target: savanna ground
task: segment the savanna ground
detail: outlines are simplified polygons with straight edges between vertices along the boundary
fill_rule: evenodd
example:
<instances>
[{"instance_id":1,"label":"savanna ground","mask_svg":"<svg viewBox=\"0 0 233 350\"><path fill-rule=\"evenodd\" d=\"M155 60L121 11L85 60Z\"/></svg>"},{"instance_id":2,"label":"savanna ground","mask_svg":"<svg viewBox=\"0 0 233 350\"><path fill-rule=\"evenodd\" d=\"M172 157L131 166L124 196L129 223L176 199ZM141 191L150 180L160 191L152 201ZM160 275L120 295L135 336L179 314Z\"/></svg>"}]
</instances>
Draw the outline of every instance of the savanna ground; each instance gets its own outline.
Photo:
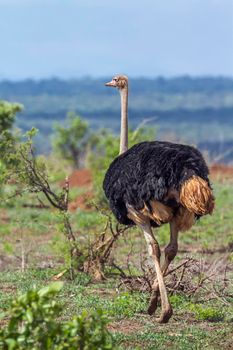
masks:
<instances>
[{"instance_id":1,"label":"savanna ground","mask_svg":"<svg viewBox=\"0 0 233 350\"><path fill-rule=\"evenodd\" d=\"M98 282L93 280L86 273L78 273L73 281L69 281L69 275L64 273L60 278L66 283L59 297L63 307L63 320L85 309L89 310L101 308L109 318L109 329L121 349L233 349L233 218L233 172L225 169L214 169L213 179L216 202L216 209L213 215L203 218L189 232L179 234L179 252L171 269L181 264L189 258L193 259L166 278L170 291L174 314L168 324L157 324L154 316L149 316L146 312L149 296L145 269L149 264L146 246L142 234L134 228L130 228L117 240L105 271L105 279ZM41 208L41 203L28 195L15 198L0 206L0 304L2 311L7 310L13 297L26 291L34 285L41 287L50 283L59 273L63 272L69 257L66 241L59 229L60 219L55 210L48 207ZM71 222L80 246L85 242L94 240L97 233L102 233L106 224L106 219L91 203L90 181L83 181L84 173L76 173L77 181L71 179L71 211ZM163 248L169 238L169 228L166 224L156 234ZM3 318L2 326L8 321Z\"/></svg>"}]
</instances>

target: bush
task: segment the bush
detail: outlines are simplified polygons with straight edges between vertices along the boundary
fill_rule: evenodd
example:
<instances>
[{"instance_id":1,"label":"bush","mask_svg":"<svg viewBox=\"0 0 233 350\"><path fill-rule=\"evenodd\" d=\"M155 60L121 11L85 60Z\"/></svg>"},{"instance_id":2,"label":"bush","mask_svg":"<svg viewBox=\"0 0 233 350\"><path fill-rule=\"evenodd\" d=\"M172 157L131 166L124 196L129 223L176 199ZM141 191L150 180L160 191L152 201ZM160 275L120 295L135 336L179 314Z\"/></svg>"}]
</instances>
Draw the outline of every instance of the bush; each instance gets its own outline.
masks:
<instances>
[{"instance_id":1,"label":"bush","mask_svg":"<svg viewBox=\"0 0 233 350\"><path fill-rule=\"evenodd\" d=\"M85 350L110 349L114 349L112 337L106 328L106 319L101 311L96 311L90 314L84 311L81 315L75 316L69 321L60 322L56 319L61 315L62 306L58 304L55 298L62 287L62 282L55 282L49 286L39 290L34 289L19 297L13 301L7 316L10 318L9 322L6 328L0 331L0 348L5 350L42 350L52 349L57 350L75 350L80 349Z\"/></svg>"},{"instance_id":2,"label":"bush","mask_svg":"<svg viewBox=\"0 0 233 350\"><path fill-rule=\"evenodd\" d=\"M200 321L204 321L217 322L221 321L224 319L224 315L222 311L218 309L211 307L204 307L201 305L194 305L194 304L190 306L190 310L194 312L195 316L196 319Z\"/></svg>"},{"instance_id":3,"label":"bush","mask_svg":"<svg viewBox=\"0 0 233 350\"><path fill-rule=\"evenodd\" d=\"M55 124L54 128L55 132L53 143L54 150L58 153L61 157L70 161L74 168L79 168L83 166L85 162L85 159L88 148L91 144L92 135L90 131L89 124L84 120L83 120L74 113L69 111L66 121L65 126L61 126L60 124Z\"/></svg>"},{"instance_id":4,"label":"bush","mask_svg":"<svg viewBox=\"0 0 233 350\"><path fill-rule=\"evenodd\" d=\"M14 124L16 113L22 111L23 107L22 105L18 104L9 103L5 101L0 101L0 134L7 130L13 129L12 128L13 124Z\"/></svg>"}]
</instances>

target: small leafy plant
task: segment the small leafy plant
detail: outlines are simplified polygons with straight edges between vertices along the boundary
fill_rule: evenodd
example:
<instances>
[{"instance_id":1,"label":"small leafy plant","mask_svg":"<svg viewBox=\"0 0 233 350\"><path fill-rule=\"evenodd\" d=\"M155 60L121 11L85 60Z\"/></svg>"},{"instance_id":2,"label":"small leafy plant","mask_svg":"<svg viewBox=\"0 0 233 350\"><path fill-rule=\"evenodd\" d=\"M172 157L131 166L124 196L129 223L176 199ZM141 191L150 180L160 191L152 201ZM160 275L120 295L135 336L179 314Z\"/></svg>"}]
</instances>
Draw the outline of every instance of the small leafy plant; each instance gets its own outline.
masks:
<instances>
[{"instance_id":1,"label":"small leafy plant","mask_svg":"<svg viewBox=\"0 0 233 350\"><path fill-rule=\"evenodd\" d=\"M39 349L48 350L75 350L79 349L86 350L95 350L99 349L108 350L114 349L113 340L111 335L106 328L106 318L101 311L96 311L89 314L84 310L82 314L73 317L70 321L63 322L58 320L62 310L62 306L57 303L56 296L63 286L62 282L56 282L48 286L39 290L34 289L19 297L13 301L10 309L7 315L10 319L7 327L0 331L0 348L6 350L41 350Z\"/></svg>"},{"instance_id":2,"label":"small leafy plant","mask_svg":"<svg viewBox=\"0 0 233 350\"><path fill-rule=\"evenodd\" d=\"M219 322L223 320L224 319L224 315L222 311L213 307L205 307L201 305L196 305L192 304L190 307L190 309L193 313L194 311L195 317L196 319L202 321Z\"/></svg>"}]
</instances>

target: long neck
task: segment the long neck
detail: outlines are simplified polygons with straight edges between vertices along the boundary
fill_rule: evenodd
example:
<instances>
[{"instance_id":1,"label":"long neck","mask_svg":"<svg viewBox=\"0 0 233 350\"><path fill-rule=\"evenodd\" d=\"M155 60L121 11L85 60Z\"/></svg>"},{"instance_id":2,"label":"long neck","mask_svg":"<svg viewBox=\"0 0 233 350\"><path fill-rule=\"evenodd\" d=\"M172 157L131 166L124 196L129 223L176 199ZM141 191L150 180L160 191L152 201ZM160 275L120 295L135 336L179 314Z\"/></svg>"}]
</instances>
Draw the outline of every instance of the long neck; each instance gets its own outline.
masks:
<instances>
[{"instance_id":1,"label":"long neck","mask_svg":"<svg viewBox=\"0 0 233 350\"><path fill-rule=\"evenodd\" d=\"M121 124L120 143L120 149L119 154L121 154L128 150L128 87L126 87L121 90L120 89L121 101Z\"/></svg>"}]
</instances>

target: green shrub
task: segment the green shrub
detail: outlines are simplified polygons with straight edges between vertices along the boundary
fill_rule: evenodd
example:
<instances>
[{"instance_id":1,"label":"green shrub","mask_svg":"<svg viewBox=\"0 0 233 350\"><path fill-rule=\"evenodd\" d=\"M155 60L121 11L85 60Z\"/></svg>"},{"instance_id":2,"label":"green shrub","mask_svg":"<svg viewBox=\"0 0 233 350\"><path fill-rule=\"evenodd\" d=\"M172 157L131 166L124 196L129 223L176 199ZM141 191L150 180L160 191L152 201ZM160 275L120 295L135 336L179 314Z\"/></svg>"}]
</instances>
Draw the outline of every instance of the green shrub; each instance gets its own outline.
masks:
<instances>
[{"instance_id":1,"label":"green shrub","mask_svg":"<svg viewBox=\"0 0 233 350\"><path fill-rule=\"evenodd\" d=\"M145 309L147 305L147 298L146 296L136 292L131 294L132 293L124 292L126 293L122 293L115 298L108 306L108 314L112 316L116 316L117 315L121 317L123 316L127 317L131 317Z\"/></svg>"},{"instance_id":2,"label":"green shrub","mask_svg":"<svg viewBox=\"0 0 233 350\"><path fill-rule=\"evenodd\" d=\"M65 121L65 125L63 126L58 123L54 126L55 132L53 138L53 147L55 151L62 159L66 159L72 164L74 168L79 168L85 166L85 159L89 151L92 151L93 147L95 147L96 137L89 127L89 124L86 120L82 119L73 112L69 112Z\"/></svg>"},{"instance_id":3,"label":"green shrub","mask_svg":"<svg viewBox=\"0 0 233 350\"><path fill-rule=\"evenodd\" d=\"M16 114L21 111L22 111L23 107L23 106L19 104L11 103L4 101L0 101L0 134L6 130L11 130L15 121Z\"/></svg>"},{"instance_id":4,"label":"green shrub","mask_svg":"<svg viewBox=\"0 0 233 350\"><path fill-rule=\"evenodd\" d=\"M201 305L196 305L192 304L190 307L190 310L194 312L195 316L196 319L202 321L218 322L223 320L224 318L224 313L220 310L213 307L205 307Z\"/></svg>"},{"instance_id":5,"label":"green shrub","mask_svg":"<svg viewBox=\"0 0 233 350\"><path fill-rule=\"evenodd\" d=\"M187 299L188 298L183 295L175 294L171 296L170 295L170 299L169 297L171 303L174 308L178 308L183 306L188 303Z\"/></svg>"},{"instance_id":6,"label":"green shrub","mask_svg":"<svg viewBox=\"0 0 233 350\"><path fill-rule=\"evenodd\" d=\"M57 350L74 350L81 349L86 350L109 349L114 349L112 337L106 328L106 319L101 311L96 311L89 314L85 311L80 315L75 316L69 321L60 322L57 320L61 313L62 306L58 304L55 297L62 288L62 282L55 282L49 286L38 290L34 289L19 297L13 301L7 316L10 318L7 327L0 331L0 348L5 350L42 350L52 349Z\"/></svg>"}]
</instances>

